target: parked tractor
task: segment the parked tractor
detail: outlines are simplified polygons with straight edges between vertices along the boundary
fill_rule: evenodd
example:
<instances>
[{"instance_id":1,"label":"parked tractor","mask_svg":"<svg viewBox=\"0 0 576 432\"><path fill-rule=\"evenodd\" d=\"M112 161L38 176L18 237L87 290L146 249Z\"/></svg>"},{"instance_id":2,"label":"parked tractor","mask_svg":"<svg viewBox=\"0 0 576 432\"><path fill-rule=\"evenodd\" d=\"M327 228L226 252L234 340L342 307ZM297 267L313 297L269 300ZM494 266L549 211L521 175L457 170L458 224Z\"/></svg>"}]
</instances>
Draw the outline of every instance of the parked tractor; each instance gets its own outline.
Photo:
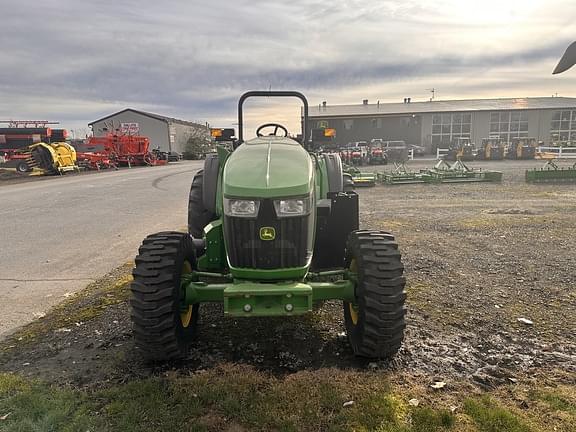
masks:
<instances>
[{"instance_id":1,"label":"parked tractor","mask_svg":"<svg viewBox=\"0 0 576 432\"><path fill-rule=\"evenodd\" d=\"M512 138L512 142L509 144L506 155L506 159L534 159L536 154L537 142L535 138Z\"/></svg>"},{"instance_id":2,"label":"parked tractor","mask_svg":"<svg viewBox=\"0 0 576 432\"><path fill-rule=\"evenodd\" d=\"M463 137L459 137L451 142L448 153L444 156L443 160L454 161L460 160L463 161L471 161L475 159L475 146L471 143L469 138Z\"/></svg>"},{"instance_id":3,"label":"parked tractor","mask_svg":"<svg viewBox=\"0 0 576 432\"><path fill-rule=\"evenodd\" d=\"M504 141L500 138L483 138L481 146L478 150L476 158L480 160L503 160L506 146Z\"/></svg>"},{"instance_id":4,"label":"parked tractor","mask_svg":"<svg viewBox=\"0 0 576 432\"><path fill-rule=\"evenodd\" d=\"M373 165L386 165L388 162L387 156L383 149L383 141L380 139L373 139L368 146L368 153L367 157L368 161L368 164Z\"/></svg>"},{"instance_id":5,"label":"parked tractor","mask_svg":"<svg viewBox=\"0 0 576 432\"><path fill-rule=\"evenodd\" d=\"M301 93L290 91L252 91L241 96L238 105L238 139L231 150L219 146L217 154L208 156L203 169L195 175L191 186L188 211L188 232L162 232L148 236L140 246L133 274L131 305L136 347L149 362L184 358L198 327L199 309L204 302L222 302L225 315L235 317L290 317L310 313L315 303L327 300L341 300L348 339L355 355L369 358L389 358L397 352L403 342L405 323L405 281L400 253L393 235L388 232L359 229L358 196L354 191L345 191L341 161L338 154L318 154L308 142L308 102ZM243 104L250 97L298 97L303 105L301 142L292 139L283 125L268 122L259 127L253 139L243 139Z\"/></svg>"}]
</instances>

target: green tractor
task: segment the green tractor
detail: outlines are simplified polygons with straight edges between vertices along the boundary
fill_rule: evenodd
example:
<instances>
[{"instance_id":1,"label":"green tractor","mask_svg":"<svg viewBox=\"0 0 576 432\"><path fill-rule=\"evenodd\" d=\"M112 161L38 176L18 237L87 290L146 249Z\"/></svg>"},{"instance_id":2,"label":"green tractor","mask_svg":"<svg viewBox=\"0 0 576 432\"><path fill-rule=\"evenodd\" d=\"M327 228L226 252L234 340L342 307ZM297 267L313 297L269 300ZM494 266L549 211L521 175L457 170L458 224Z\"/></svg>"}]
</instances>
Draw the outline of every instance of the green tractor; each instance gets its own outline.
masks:
<instances>
[{"instance_id":1,"label":"green tractor","mask_svg":"<svg viewBox=\"0 0 576 432\"><path fill-rule=\"evenodd\" d=\"M405 319L405 281L401 256L393 235L387 232L359 229L358 194L345 190L340 155L315 153L306 138L308 131L308 102L301 93L289 91L251 91L241 96L238 105L239 136L232 146L219 146L217 154L207 157L204 167L193 179L189 198L189 232L165 232L149 235L139 248L131 288L132 321L136 347L147 361L163 361L184 358L197 330L200 304L207 302L222 302L225 315L236 317L293 316L310 313L315 303L333 299L342 300L345 325L350 345L357 356L368 358L390 358L399 350L404 337ZM290 138L284 126L272 123L259 126L256 138L243 141L243 104L249 97L298 97L302 102L302 143Z\"/></svg>"}]
</instances>

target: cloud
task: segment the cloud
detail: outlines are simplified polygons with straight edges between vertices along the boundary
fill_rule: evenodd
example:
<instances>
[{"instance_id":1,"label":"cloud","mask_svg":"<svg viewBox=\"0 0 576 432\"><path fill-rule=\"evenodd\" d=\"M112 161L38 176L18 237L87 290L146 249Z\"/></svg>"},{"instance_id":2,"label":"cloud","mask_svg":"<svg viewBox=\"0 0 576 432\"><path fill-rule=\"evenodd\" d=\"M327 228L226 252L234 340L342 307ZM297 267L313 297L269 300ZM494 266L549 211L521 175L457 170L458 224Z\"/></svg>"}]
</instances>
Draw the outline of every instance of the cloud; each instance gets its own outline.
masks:
<instances>
[{"instance_id":1,"label":"cloud","mask_svg":"<svg viewBox=\"0 0 576 432\"><path fill-rule=\"evenodd\" d=\"M313 104L327 99L332 103L359 102L361 98L401 101L401 95L427 96L425 88L438 87L438 95L473 97L487 94L509 96L510 89L523 95L542 95L569 92L576 82L575 75L550 80L548 76L555 63L576 32L576 4L568 1L465 1L449 0L427 1L371 0L359 1L223 1L109 1L47 0L30 6L29 2L6 0L1 5L3 49L0 59L0 118L39 117L58 120L75 128L127 105L181 118L229 124L235 121L235 102L241 92L252 89L298 89L308 94Z\"/></svg>"}]
</instances>

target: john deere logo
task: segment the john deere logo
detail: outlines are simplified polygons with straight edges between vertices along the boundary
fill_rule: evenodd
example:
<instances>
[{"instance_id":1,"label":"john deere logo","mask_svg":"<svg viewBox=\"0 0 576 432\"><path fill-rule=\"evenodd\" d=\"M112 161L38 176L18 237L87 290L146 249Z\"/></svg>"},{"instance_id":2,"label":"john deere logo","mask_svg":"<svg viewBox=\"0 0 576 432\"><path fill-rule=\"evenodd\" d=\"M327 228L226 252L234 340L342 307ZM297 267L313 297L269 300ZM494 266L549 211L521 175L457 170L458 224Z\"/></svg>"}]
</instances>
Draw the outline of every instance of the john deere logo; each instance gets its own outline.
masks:
<instances>
[{"instance_id":1,"label":"john deere logo","mask_svg":"<svg viewBox=\"0 0 576 432\"><path fill-rule=\"evenodd\" d=\"M275 239L275 229L272 227L261 227L259 233L260 235L260 239L264 241L270 241Z\"/></svg>"}]
</instances>

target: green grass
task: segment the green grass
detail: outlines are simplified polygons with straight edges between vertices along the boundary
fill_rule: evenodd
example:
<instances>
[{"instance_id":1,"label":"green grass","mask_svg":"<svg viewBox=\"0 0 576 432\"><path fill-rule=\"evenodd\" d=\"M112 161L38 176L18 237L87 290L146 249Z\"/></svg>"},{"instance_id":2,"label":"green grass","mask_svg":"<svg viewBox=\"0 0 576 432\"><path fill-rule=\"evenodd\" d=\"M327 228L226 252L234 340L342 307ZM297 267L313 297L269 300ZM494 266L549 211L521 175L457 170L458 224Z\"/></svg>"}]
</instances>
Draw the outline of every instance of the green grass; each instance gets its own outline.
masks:
<instances>
[{"instance_id":1,"label":"green grass","mask_svg":"<svg viewBox=\"0 0 576 432\"><path fill-rule=\"evenodd\" d=\"M552 410L565 412L574 416L576 416L576 404L563 395L556 392L548 391L541 391L536 391L531 394L533 399L540 400L546 403Z\"/></svg>"},{"instance_id":2,"label":"green grass","mask_svg":"<svg viewBox=\"0 0 576 432\"><path fill-rule=\"evenodd\" d=\"M91 412L91 404L84 395L71 391L53 388L36 383L30 383L17 376L3 374L0 378L0 416L7 416L0 424L0 431L16 431L20 432L29 431L86 431L99 426L98 418Z\"/></svg>"},{"instance_id":3,"label":"green grass","mask_svg":"<svg viewBox=\"0 0 576 432\"><path fill-rule=\"evenodd\" d=\"M454 417L447 411L430 407L409 407L403 399L392 393L386 382L362 381L357 374L331 370L303 372L282 378L277 378L246 367L227 365L205 373L188 376L173 375L139 380L101 390L88 391L54 387L9 374L0 375L0 415L10 414L0 424L0 431L167 431L180 430L201 431L246 430L302 431L308 430L405 432L438 431L450 430L454 423ZM343 402L354 400L353 406L344 407Z\"/></svg>"},{"instance_id":4,"label":"green grass","mask_svg":"<svg viewBox=\"0 0 576 432\"><path fill-rule=\"evenodd\" d=\"M459 393L432 393L424 387L417 391L421 404L417 407L409 406L407 391L389 384L379 373L325 369L300 372L280 378L243 365L226 364L204 372L185 376L176 372L92 390L59 387L11 374L0 374L0 416L9 415L0 422L0 431L14 432L41 431L127 431L250 431L254 430L288 432L296 431L417 432L534 432L547 430L550 420L546 413L551 409L557 414L553 423L559 431L574 431L574 403L571 395L548 391L532 392L530 410L509 409L495 394L466 398L456 415L446 408L450 400L459 399ZM342 406L346 401L355 401L351 406Z\"/></svg>"},{"instance_id":5,"label":"green grass","mask_svg":"<svg viewBox=\"0 0 576 432\"><path fill-rule=\"evenodd\" d=\"M529 426L508 410L495 402L489 396L485 396L475 399L469 399L464 402L464 410L473 420L479 429L484 432L500 432L504 431L511 432L531 432L532 430Z\"/></svg>"}]
</instances>

